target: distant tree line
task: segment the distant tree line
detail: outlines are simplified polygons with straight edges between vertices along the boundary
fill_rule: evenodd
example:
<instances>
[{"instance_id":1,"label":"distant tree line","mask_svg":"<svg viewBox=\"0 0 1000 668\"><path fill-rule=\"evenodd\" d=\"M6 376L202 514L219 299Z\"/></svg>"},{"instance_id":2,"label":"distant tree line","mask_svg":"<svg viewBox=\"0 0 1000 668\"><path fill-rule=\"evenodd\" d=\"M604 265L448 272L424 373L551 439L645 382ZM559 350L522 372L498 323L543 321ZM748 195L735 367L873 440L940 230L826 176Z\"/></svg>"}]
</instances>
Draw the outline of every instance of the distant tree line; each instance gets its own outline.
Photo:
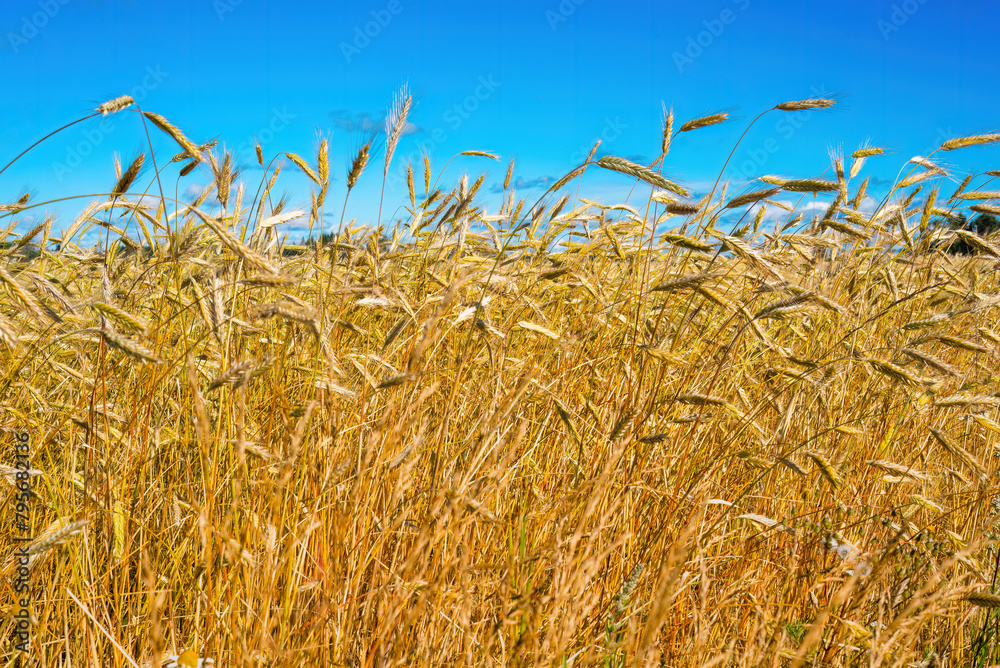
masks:
<instances>
[{"instance_id":1,"label":"distant tree line","mask_svg":"<svg viewBox=\"0 0 1000 668\"><path fill-rule=\"evenodd\" d=\"M958 213L948 219L947 224L951 229L969 231L981 237L986 238L995 233L1000 232L1000 218L990 213L981 213L970 219L963 213ZM953 254L974 254L979 252L964 239L957 237L943 249Z\"/></svg>"}]
</instances>

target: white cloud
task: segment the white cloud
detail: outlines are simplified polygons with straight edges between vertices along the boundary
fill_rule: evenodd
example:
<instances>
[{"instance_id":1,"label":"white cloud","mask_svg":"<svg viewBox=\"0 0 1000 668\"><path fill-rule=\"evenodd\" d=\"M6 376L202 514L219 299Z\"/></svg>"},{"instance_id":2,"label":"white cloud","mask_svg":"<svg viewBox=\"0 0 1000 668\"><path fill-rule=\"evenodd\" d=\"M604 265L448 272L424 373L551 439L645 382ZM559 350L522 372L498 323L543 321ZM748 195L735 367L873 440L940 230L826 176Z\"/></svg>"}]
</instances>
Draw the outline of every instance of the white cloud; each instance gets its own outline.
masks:
<instances>
[{"instance_id":1,"label":"white cloud","mask_svg":"<svg viewBox=\"0 0 1000 668\"><path fill-rule=\"evenodd\" d=\"M797 211L804 214L812 211L823 210L824 212L830 207L830 202L818 201L810 201L803 205L797 207Z\"/></svg>"},{"instance_id":2,"label":"white cloud","mask_svg":"<svg viewBox=\"0 0 1000 668\"><path fill-rule=\"evenodd\" d=\"M878 205L878 202L873 198L867 195L863 200L858 208L859 212L867 216L874 212Z\"/></svg>"},{"instance_id":3,"label":"white cloud","mask_svg":"<svg viewBox=\"0 0 1000 668\"><path fill-rule=\"evenodd\" d=\"M190 183L185 189L182 197L187 200L191 200L195 199L202 194L207 185L195 183Z\"/></svg>"}]
</instances>

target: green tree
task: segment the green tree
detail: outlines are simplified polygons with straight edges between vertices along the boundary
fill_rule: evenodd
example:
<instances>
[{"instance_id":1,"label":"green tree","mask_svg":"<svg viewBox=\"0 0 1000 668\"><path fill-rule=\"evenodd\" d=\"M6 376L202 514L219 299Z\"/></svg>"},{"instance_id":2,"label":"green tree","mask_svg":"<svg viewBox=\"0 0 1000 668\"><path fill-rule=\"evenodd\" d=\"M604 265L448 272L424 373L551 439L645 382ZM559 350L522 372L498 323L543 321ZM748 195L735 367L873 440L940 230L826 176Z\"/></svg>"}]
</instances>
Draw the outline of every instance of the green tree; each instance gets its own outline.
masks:
<instances>
[{"instance_id":1,"label":"green tree","mask_svg":"<svg viewBox=\"0 0 1000 668\"><path fill-rule=\"evenodd\" d=\"M1000 231L1000 218L990 213L982 213L971 219L963 213L959 213L948 220L948 227L972 232L984 238ZM976 249L963 239L957 237L945 248L950 254L976 254Z\"/></svg>"}]
</instances>

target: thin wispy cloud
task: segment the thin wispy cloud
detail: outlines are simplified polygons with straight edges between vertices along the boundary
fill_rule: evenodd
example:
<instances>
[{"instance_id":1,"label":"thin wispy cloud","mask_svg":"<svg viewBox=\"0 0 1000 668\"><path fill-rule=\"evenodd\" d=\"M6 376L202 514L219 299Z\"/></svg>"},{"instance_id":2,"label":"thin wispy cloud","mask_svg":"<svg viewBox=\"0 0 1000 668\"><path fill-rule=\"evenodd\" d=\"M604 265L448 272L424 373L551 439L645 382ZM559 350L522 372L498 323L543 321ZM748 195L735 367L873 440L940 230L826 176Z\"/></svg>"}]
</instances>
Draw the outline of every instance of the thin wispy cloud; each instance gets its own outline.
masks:
<instances>
[{"instance_id":1,"label":"thin wispy cloud","mask_svg":"<svg viewBox=\"0 0 1000 668\"><path fill-rule=\"evenodd\" d=\"M556 179L550 176L543 176L527 179L523 177L518 177L511 182L511 187L517 190L528 190L538 188L546 188L555 183ZM489 191L493 193L500 193L504 191L502 184L495 184Z\"/></svg>"},{"instance_id":2,"label":"thin wispy cloud","mask_svg":"<svg viewBox=\"0 0 1000 668\"><path fill-rule=\"evenodd\" d=\"M809 201L797 207L798 212L806 213L816 211L826 211L830 205L830 201Z\"/></svg>"},{"instance_id":3,"label":"thin wispy cloud","mask_svg":"<svg viewBox=\"0 0 1000 668\"><path fill-rule=\"evenodd\" d=\"M196 183L189 183L182 193L182 199L190 201L194 200L202 194L207 185Z\"/></svg>"},{"instance_id":4,"label":"thin wispy cloud","mask_svg":"<svg viewBox=\"0 0 1000 668\"><path fill-rule=\"evenodd\" d=\"M342 130L352 134L364 134L381 132L384 128L384 117L378 117L367 111L354 111L344 108L330 110L329 116L334 123L336 129ZM423 131L421 127L411 122L407 121L401 134L406 135L418 134Z\"/></svg>"},{"instance_id":5,"label":"thin wispy cloud","mask_svg":"<svg viewBox=\"0 0 1000 668\"><path fill-rule=\"evenodd\" d=\"M883 178L876 175L869 175L869 187L884 188L891 187L893 180Z\"/></svg>"}]
</instances>

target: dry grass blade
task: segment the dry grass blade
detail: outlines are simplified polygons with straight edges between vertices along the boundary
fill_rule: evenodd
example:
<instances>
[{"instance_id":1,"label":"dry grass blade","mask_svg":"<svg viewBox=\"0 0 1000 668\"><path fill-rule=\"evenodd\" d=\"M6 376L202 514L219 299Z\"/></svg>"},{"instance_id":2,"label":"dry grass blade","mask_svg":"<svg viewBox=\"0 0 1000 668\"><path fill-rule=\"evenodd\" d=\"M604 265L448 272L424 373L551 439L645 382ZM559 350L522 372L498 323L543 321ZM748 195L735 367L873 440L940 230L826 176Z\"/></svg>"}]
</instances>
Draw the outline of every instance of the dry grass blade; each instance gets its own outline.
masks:
<instances>
[{"instance_id":1,"label":"dry grass blade","mask_svg":"<svg viewBox=\"0 0 1000 668\"><path fill-rule=\"evenodd\" d=\"M702 209L696 204L680 202L669 202L664 207L666 212L669 213L679 215L691 215L699 212ZM683 238L681 235L671 235Z\"/></svg>"},{"instance_id":2,"label":"dry grass blade","mask_svg":"<svg viewBox=\"0 0 1000 668\"><path fill-rule=\"evenodd\" d=\"M112 304L107 304L100 302L95 302L89 305L93 309L134 330L145 333L148 325L141 319Z\"/></svg>"},{"instance_id":3,"label":"dry grass blade","mask_svg":"<svg viewBox=\"0 0 1000 668\"><path fill-rule=\"evenodd\" d=\"M1000 433L1000 423L999 423L984 415L978 414L973 414L969 416L978 424L984 428L994 433Z\"/></svg>"},{"instance_id":4,"label":"dry grass blade","mask_svg":"<svg viewBox=\"0 0 1000 668\"><path fill-rule=\"evenodd\" d=\"M398 373L390 376L386 378L377 385L377 389L385 389L398 386L415 379L417 374L411 373Z\"/></svg>"},{"instance_id":5,"label":"dry grass blade","mask_svg":"<svg viewBox=\"0 0 1000 668\"><path fill-rule=\"evenodd\" d=\"M788 527L774 519L762 515L750 513L747 513L736 516L736 519L744 519L754 523L766 529L777 529L794 535L794 529Z\"/></svg>"},{"instance_id":6,"label":"dry grass blade","mask_svg":"<svg viewBox=\"0 0 1000 668\"><path fill-rule=\"evenodd\" d=\"M776 240L786 244L808 248L839 248L841 244L828 238L818 237L801 234L785 234L775 238Z\"/></svg>"},{"instance_id":7,"label":"dry grass blade","mask_svg":"<svg viewBox=\"0 0 1000 668\"><path fill-rule=\"evenodd\" d=\"M994 244L980 237L974 233L966 230L955 230L955 235L962 240L980 252L996 258L1000 258L1000 249Z\"/></svg>"},{"instance_id":8,"label":"dry grass blade","mask_svg":"<svg viewBox=\"0 0 1000 668\"><path fill-rule=\"evenodd\" d=\"M877 147L867 147L854 151L850 156L855 159L860 159L876 155L880 155L884 153L884 149Z\"/></svg>"},{"instance_id":9,"label":"dry grass blade","mask_svg":"<svg viewBox=\"0 0 1000 668\"><path fill-rule=\"evenodd\" d=\"M899 366L887 361L875 359L867 359L868 363L877 371L892 380L902 384L914 387L927 384L928 381L913 374Z\"/></svg>"},{"instance_id":10,"label":"dry grass blade","mask_svg":"<svg viewBox=\"0 0 1000 668\"><path fill-rule=\"evenodd\" d=\"M691 250L706 252L711 251L714 247L713 245L705 242L693 237L678 234L669 233L662 235L661 240L666 242L672 245ZM692 212L693 213L697 212L697 208Z\"/></svg>"},{"instance_id":11,"label":"dry grass blade","mask_svg":"<svg viewBox=\"0 0 1000 668\"><path fill-rule=\"evenodd\" d=\"M81 533L85 527L89 524L89 520L83 520L71 521L69 517L63 517L52 523L36 536L26 549L29 556L39 557L47 552L66 544L73 538Z\"/></svg>"},{"instance_id":12,"label":"dry grass blade","mask_svg":"<svg viewBox=\"0 0 1000 668\"><path fill-rule=\"evenodd\" d=\"M273 274L279 273L265 259L250 249L241 242L224 227L222 223L205 214L195 207L189 205L188 210L196 214L219 238L229 248L249 266L258 271Z\"/></svg>"},{"instance_id":13,"label":"dry grass blade","mask_svg":"<svg viewBox=\"0 0 1000 668\"><path fill-rule=\"evenodd\" d=\"M774 279L782 279L781 274L743 239L727 235L720 232L711 232L712 236L716 237L725 244L726 248L752 268Z\"/></svg>"},{"instance_id":14,"label":"dry grass blade","mask_svg":"<svg viewBox=\"0 0 1000 668\"><path fill-rule=\"evenodd\" d=\"M275 317L280 317L284 319L305 324L315 323L317 319L317 313L312 309L304 308L289 302L279 302L259 305L254 311L254 317L258 319L265 319Z\"/></svg>"},{"instance_id":15,"label":"dry grass blade","mask_svg":"<svg viewBox=\"0 0 1000 668\"><path fill-rule=\"evenodd\" d=\"M156 364L163 363L151 351L132 340L112 330L106 328L98 331L100 331L102 337L109 346L124 353L129 356L141 361Z\"/></svg>"},{"instance_id":16,"label":"dry grass blade","mask_svg":"<svg viewBox=\"0 0 1000 668\"><path fill-rule=\"evenodd\" d=\"M243 278L240 282L245 285L275 287L284 287L293 286L301 282L301 278L297 276L284 274L257 274Z\"/></svg>"},{"instance_id":17,"label":"dry grass blade","mask_svg":"<svg viewBox=\"0 0 1000 668\"><path fill-rule=\"evenodd\" d=\"M968 191L956 195L956 199L967 200L983 200L1000 199L1000 191Z\"/></svg>"},{"instance_id":18,"label":"dry grass blade","mask_svg":"<svg viewBox=\"0 0 1000 668\"><path fill-rule=\"evenodd\" d=\"M721 277L725 274L719 272L710 272L712 273L695 274L678 277L665 281L657 285L650 289L651 292L664 291L673 291L700 285L706 281Z\"/></svg>"},{"instance_id":19,"label":"dry grass blade","mask_svg":"<svg viewBox=\"0 0 1000 668\"><path fill-rule=\"evenodd\" d=\"M942 506L930 499L922 495L914 493L909 495L911 500L917 505L927 511L937 514L945 513L945 510Z\"/></svg>"},{"instance_id":20,"label":"dry grass blade","mask_svg":"<svg viewBox=\"0 0 1000 668\"><path fill-rule=\"evenodd\" d=\"M939 398L934 400L934 405L938 407L957 407L980 406L986 406L994 408L1000 408L1000 398L993 396L976 396L964 394L959 394Z\"/></svg>"},{"instance_id":21,"label":"dry grass blade","mask_svg":"<svg viewBox=\"0 0 1000 668\"><path fill-rule=\"evenodd\" d=\"M1000 133L993 133L989 134L975 135L954 138L943 142L939 148L939 150L949 151L970 146L986 144L992 143L1000 141Z\"/></svg>"},{"instance_id":22,"label":"dry grass blade","mask_svg":"<svg viewBox=\"0 0 1000 668\"><path fill-rule=\"evenodd\" d=\"M467 150L459 153L459 155L474 157L482 157L494 160L500 160L499 156L493 153L487 151L475 150Z\"/></svg>"},{"instance_id":23,"label":"dry grass blade","mask_svg":"<svg viewBox=\"0 0 1000 668\"><path fill-rule=\"evenodd\" d=\"M928 179L940 176L945 176L947 175L945 171L940 169L931 169L926 171L910 175L899 182L898 187L901 188L907 188Z\"/></svg>"},{"instance_id":24,"label":"dry grass blade","mask_svg":"<svg viewBox=\"0 0 1000 668\"><path fill-rule=\"evenodd\" d=\"M719 397L702 394L685 394L677 397L677 401L690 405L705 406L720 406L730 408L734 407L730 403L723 398Z\"/></svg>"},{"instance_id":25,"label":"dry grass blade","mask_svg":"<svg viewBox=\"0 0 1000 668\"><path fill-rule=\"evenodd\" d=\"M112 197L119 197L126 193L137 178L144 162L145 157L145 153L140 153L130 164L128 168L124 171L112 189L111 193Z\"/></svg>"},{"instance_id":26,"label":"dry grass blade","mask_svg":"<svg viewBox=\"0 0 1000 668\"><path fill-rule=\"evenodd\" d=\"M827 192L839 190L839 184L834 181L827 181L816 179L793 179L785 181L781 184L781 188L786 191L793 192Z\"/></svg>"},{"instance_id":27,"label":"dry grass blade","mask_svg":"<svg viewBox=\"0 0 1000 668\"><path fill-rule=\"evenodd\" d=\"M887 460L866 460L867 464L886 473L903 478L909 478L918 481L925 481L931 479L927 474L912 468Z\"/></svg>"},{"instance_id":28,"label":"dry grass blade","mask_svg":"<svg viewBox=\"0 0 1000 668\"><path fill-rule=\"evenodd\" d=\"M864 240L868 240L872 237L867 232L854 228L847 224L839 221L831 220L827 220L820 222L823 227L831 229L851 237Z\"/></svg>"},{"instance_id":29,"label":"dry grass blade","mask_svg":"<svg viewBox=\"0 0 1000 668\"><path fill-rule=\"evenodd\" d=\"M780 192L780 188L771 188L753 192L749 192L735 197L725 204L724 208L736 208L748 204L752 204L768 198Z\"/></svg>"},{"instance_id":30,"label":"dry grass blade","mask_svg":"<svg viewBox=\"0 0 1000 668\"><path fill-rule=\"evenodd\" d=\"M529 321L520 321L516 324L521 328L547 337L551 339L556 340L560 338L559 334L540 325L538 325Z\"/></svg>"},{"instance_id":31,"label":"dry grass blade","mask_svg":"<svg viewBox=\"0 0 1000 668\"><path fill-rule=\"evenodd\" d=\"M902 348L900 352L930 367L939 372L949 376L957 376L959 371L952 366L922 351L910 348Z\"/></svg>"},{"instance_id":32,"label":"dry grass blade","mask_svg":"<svg viewBox=\"0 0 1000 668\"><path fill-rule=\"evenodd\" d=\"M673 131L674 116L672 107L668 112L665 103L662 103L663 109L663 125L661 147L661 157L665 157L669 152Z\"/></svg>"},{"instance_id":33,"label":"dry grass blade","mask_svg":"<svg viewBox=\"0 0 1000 668\"><path fill-rule=\"evenodd\" d=\"M412 103L412 97L409 93L405 84L394 100L393 105L386 119L386 143L384 172L387 176L393 154L407 124L407 119Z\"/></svg>"},{"instance_id":34,"label":"dry grass blade","mask_svg":"<svg viewBox=\"0 0 1000 668\"><path fill-rule=\"evenodd\" d=\"M368 164L370 156L370 152L372 141L369 141L360 148L353 159L348 169L347 184L348 189L353 189Z\"/></svg>"},{"instance_id":35,"label":"dry grass blade","mask_svg":"<svg viewBox=\"0 0 1000 668\"><path fill-rule=\"evenodd\" d=\"M207 389L208 393L224 385L245 385L253 378L260 375L269 368L270 364L274 361L272 358L259 365L253 357L231 366L215 378L212 381Z\"/></svg>"},{"instance_id":36,"label":"dry grass blade","mask_svg":"<svg viewBox=\"0 0 1000 668\"><path fill-rule=\"evenodd\" d=\"M31 242L31 240L48 227L52 219L50 216L24 234L14 245L4 251L3 255L13 255L27 244Z\"/></svg>"},{"instance_id":37,"label":"dry grass blade","mask_svg":"<svg viewBox=\"0 0 1000 668\"><path fill-rule=\"evenodd\" d=\"M123 95L103 103L96 109L104 116L106 116L122 110L135 103L132 96L128 95Z\"/></svg>"},{"instance_id":38,"label":"dry grass blade","mask_svg":"<svg viewBox=\"0 0 1000 668\"><path fill-rule=\"evenodd\" d=\"M988 354L991 352L988 347L977 342L948 335L939 335L934 338L947 346L963 350L979 353Z\"/></svg>"},{"instance_id":39,"label":"dry grass blade","mask_svg":"<svg viewBox=\"0 0 1000 668\"><path fill-rule=\"evenodd\" d=\"M287 157L315 183L318 185L322 186L322 182L319 176L305 160L300 156L294 153L286 152L283 154Z\"/></svg>"},{"instance_id":40,"label":"dry grass blade","mask_svg":"<svg viewBox=\"0 0 1000 668\"><path fill-rule=\"evenodd\" d=\"M843 480L840 474L837 470L824 456L819 453L811 451L805 451L804 454L810 458L830 484L834 487L838 487L843 484Z\"/></svg>"},{"instance_id":41,"label":"dry grass blade","mask_svg":"<svg viewBox=\"0 0 1000 668\"><path fill-rule=\"evenodd\" d=\"M643 166L623 158L611 156L604 156L597 161L598 165L605 169L634 176L648 183L683 197L687 197L689 193L687 189L666 179L659 174Z\"/></svg>"},{"instance_id":42,"label":"dry grass blade","mask_svg":"<svg viewBox=\"0 0 1000 668\"><path fill-rule=\"evenodd\" d=\"M161 115L151 112L143 112L143 115L153 123L158 128L172 137L191 157L196 163L201 161L201 155L199 147L184 135L180 130Z\"/></svg>"},{"instance_id":43,"label":"dry grass blade","mask_svg":"<svg viewBox=\"0 0 1000 668\"><path fill-rule=\"evenodd\" d=\"M966 595L964 600L978 607L990 609L1000 608L1000 595L987 591L975 591Z\"/></svg>"},{"instance_id":44,"label":"dry grass blade","mask_svg":"<svg viewBox=\"0 0 1000 668\"><path fill-rule=\"evenodd\" d=\"M810 98L806 99L786 102L776 105L775 109L790 111L802 111L806 110L830 108L836 104L836 100L825 98Z\"/></svg>"},{"instance_id":45,"label":"dry grass blade","mask_svg":"<svg viewBox=\"0 0 1000 668\"><path fill-rule=\"evenodd\" d=\"M961 462L978 473L982 477L986 477L986 472L982 465L969 453L944 432L935 428L931 428L930 431L933 436L944 448L948 452Z\"/></svg>"},{"instance_id":46,"label":"dry grass blade","mask_svg":"<svg viewBox=\"0 0 1000 668\"><path fill-rule=\"evenodd\" d=\"M2 267L0 267L0 282L6 287L7 291L14 299L20 310L28 314L39 322L44 322L48 319L46 313L32 295L10 274Z\"/></svg>"},{"instance_id":47,"label":"dry grass blade","mask_svg":"<svg viewBox=\"0 0 1000 668\"><path fill-rule=\"evenodd\" d=\"M789 308L803 305L816 299L816 294L811 291L806 291L788 298L776 301L770 304L757 312L753 317L755 319L765 317L777 311L782 311Z\"/></svg>"},{"instance_id":48,"label":"dry grass blade","mask_svg":"<svg viewBox=\"0 0 1000 668\"><path fill-rule=\"evenodd\" d=\"M687 132L691 131L712 125L718 124L729 120L729 112L721 112L693 119L684 123L677 132Z\"/></svg>"},{"instance_id":49,"label":"dry grass blade","mask_svg":"<svg viewBox=\"0 0 1000 668\"><path fill-rule=\"evenodd\" d=\"M17 347L19 339L19 332L10 322L1 316L0 317L0 338L9 348L13 349Z\"/></svg>"},{"instance_id":50,"label":"dry grass blade","mask_svg":"<svg viewBox=\"0 0 1000 668\"><path fill-rule=\"evenodd\" d=\"M315 385L316 387L345 397L349 399L357 399L358 395L355 391L343 387L327 381L316 381Z\"/></svg>"},{"instance_id":51,"label":"dry grass blade","mask_svg":"<svg viewBox=\"0 0 1000 668\"><path fill-rule=\"evenodd\" d=\"M283 212L279 214L270 216L261 220L258 224L258 229L268 229L277 225L281 225L306 215L304 211L300 210L292 210L294 211Z\"/></svg>"},{"instance_id":52,"label":"dry grass blade","mask_svg":"<svg viewBox=\"0 0 1000 668\"><path fill-rule=\"evenodd\" d=\"M572 170L564 176L551 187L552 192L556 192L575 178L586 171L587 165L585 164Z\"/></svg>"}]
</instances>

